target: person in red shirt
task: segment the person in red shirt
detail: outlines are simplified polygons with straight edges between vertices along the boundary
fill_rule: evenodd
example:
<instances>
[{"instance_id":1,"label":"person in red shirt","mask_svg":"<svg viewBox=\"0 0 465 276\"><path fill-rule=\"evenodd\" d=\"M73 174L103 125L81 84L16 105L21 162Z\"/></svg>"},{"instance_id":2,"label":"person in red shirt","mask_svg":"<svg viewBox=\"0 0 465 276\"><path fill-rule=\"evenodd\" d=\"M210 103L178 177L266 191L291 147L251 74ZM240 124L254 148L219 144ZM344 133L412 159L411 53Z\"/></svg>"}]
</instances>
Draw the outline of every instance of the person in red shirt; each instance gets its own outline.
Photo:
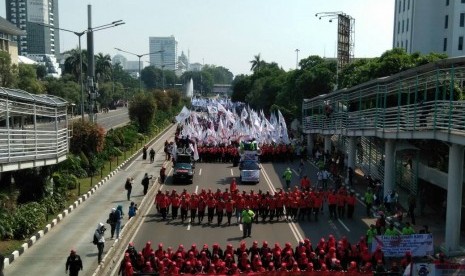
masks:
<instances>
[{"instance_id":1,"label":"person in red shirt","mask_svg":"<svg viewBox=\"0 0 465 276\"><path fill-rule=\"evenodd\" d=\"M167 210L169 206L170 203L168 197L167 199L166 195L162 194L160 197L159 195L158 202L156 202L156 203L160 209L160 213L161 213L163 221L164 220L166 220L167 216Z\"/></svg>"},{"instance_id":2,"label":"person in red shirt","mask_svg":"<svg viewBox=\"0 0 465 276\"><path fill-rule=\"evenodd\" d=\"M328 202L329 212L330 218L337 219L336 206L337 208L337 198L336 191L333 191L328 194Z\"/></svg>"},{"instance_id":3,"label":"person in red shirt","mask_svg":"<svg viewBox=\"0 0 465 276\"><path fill-rule=\"evenodd\" d=\"M338 215L339 218L343 218L345 213L346 197L346 195L342 192L340 192L336 194L337 207Z\"/></svg>"},{"instance_id":4,"label":"person in red shirt","mask_svg":"<svg viewBox=\"0 0 465 276\"><path fill-rule=\"evenodd\" d=\"M211 196L207 199L206 206L207 204L207 209L208 223L211 224L213 220L214 212L216 207L217 201L213 198L215 197Z\"/></svg>"},{"instance_id":5,"label":"person in red shirt","mask_svg":"<svg viewBox=\"0 0 465 276\"><path fill-rule=\"evenodd\" d=\"M228 225L228 227L231 223L231 220L234 209L235 202L230 198L226 200L225 207L227 217Z\"/></svg>"},{"instance_id":6,"label":"person in red shirt","mask_svg":"<svg viewBox=\"0 0 465 276\"><path fill-rule=\"evenodd\" d=\"M352 219L353 217L356 201L355 193L353 192L351 192L349 196L348 195L346 199L347 205L347 215L349 219Z\"/></svg>"},{"instance_id":7,"label":"person in red shirt","mask_svg":"<svg viewBox=\"0 0 465 276\"><path fill-rule=\"evenodd\" d=\"M181 199L180 208L181 206L181 218L183 224L184 222L187 218L189 207L189 201L184 197L186 196L182 196Z\"/></svg>"},{"instance_id":8,"label":"person in red shirt","mask_svg":"<svg viewBox=\"0 0 465 276\"><path fill-rule=\"evenodd\" d=\"M174 195L173 197L172 195L171 203L172 219L177 219L179 207L181 202L181 200L178 195Z\"/></svg>"},{"instance_id":9,"label":"person in red shirt","mask_svg":"<svg viewBox=\"0 0 465 276\"><path fill-rule=\"evenodd\" d=\"M199 196L198 205L198 222L200 225L203 221L205 214L206 204L205 197L203 196Z\"/></svg>"},{"instance_id":10,"label":"person in red shirt","mask_svg":"<svg viewBox=\"0 0 465 276\"><path fill-rule=\"evenodd\" d=\"M232 192L230 193L234 193L237 189L237 185L235 177L234 179L233 177L230 185L230 189L228 189Z\"/></svg>"},{"instance_id":11,"label":"person in red shirt","mask_svg":"<svg viewBox=\"0 0 465 276\"><path fill-rule=\"evenodd\" d=\"M196 214L197 214L198 203L198 199L194 192L194 194L191 197L189 203L190 215L191 213L190 223L195 223Z\"/></svg>"},{"instance_id":12,"label":"person in red shirt","mask_svg":"<svg viewBox=\"0 0 465 276\"><path fill-rule=\"evenodd\" d=\"M313 212L315 217L315 221L318 221L318 217L321 207L322 209L323 199L322 194L319 192L318 192L314 194L313 203Z\"/></svg>"},{"instance_id":13,"label":"person in red shirt","mask_svg":"<svg viewBox=\"0 0 465 276\"><path fill-rule=\"evenodd\" d=\"M223 218L224 214L225 204L224 200L221 198L220 198L217 203L216 208L217 220L217 224L219 227L222 223Z\"/></svg>"},{"instance_id":14,"label":"person in red shirt","mask_svg":"<svg viewBox=\"0 0 465 276\"><path fill-rule=\"evenodd\" d=\"M309 190L311 186L311 182L309 178L308 179L307 175L304 175L300 182L302 192L303 191L309 191Z\"/></svg>"}]
</instances>

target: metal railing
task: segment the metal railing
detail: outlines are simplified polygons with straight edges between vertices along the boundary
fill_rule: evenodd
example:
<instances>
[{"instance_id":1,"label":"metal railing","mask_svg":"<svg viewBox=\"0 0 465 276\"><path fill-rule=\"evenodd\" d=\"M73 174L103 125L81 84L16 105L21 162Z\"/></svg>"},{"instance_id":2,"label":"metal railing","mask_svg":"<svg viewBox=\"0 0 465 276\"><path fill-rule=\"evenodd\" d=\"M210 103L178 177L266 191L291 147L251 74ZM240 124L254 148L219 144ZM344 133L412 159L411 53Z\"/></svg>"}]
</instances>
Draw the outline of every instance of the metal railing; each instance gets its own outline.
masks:
<instances>
[{"instance_id":1,"label":"metal railing","mask_svg":"<svg viewBox=\"0 0 465 276\"><path fill-rule=\"evenodd\" d=\"M19 164L29 161L43 161L37 164L44 164L44 161L51 160L55 160L54 164L68 153L69 135L67 116L67 102L60 98L48 95L36 95L20 90L4 88L0 88L0 166L2 171L6 168L2 166L7 164Z\"/></svg>"}]
</instances>

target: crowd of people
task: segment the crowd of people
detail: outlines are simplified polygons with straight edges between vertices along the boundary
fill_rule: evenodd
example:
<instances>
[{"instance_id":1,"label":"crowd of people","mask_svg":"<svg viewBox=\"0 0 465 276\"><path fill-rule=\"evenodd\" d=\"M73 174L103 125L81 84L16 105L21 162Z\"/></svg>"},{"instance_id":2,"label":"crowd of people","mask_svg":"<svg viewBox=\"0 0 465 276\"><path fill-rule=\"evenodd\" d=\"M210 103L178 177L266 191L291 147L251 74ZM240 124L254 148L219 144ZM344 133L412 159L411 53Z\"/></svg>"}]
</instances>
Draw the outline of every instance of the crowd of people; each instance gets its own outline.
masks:
<instances>
[{"instance_id":1,"label":"crowd of people","mask_svg":"<svg viewBox=\"0 0 465 276\"><path fill-rule=\"evenodd\" d=\"M219 189L215 193L210 189L203 189L198 193L189 193L185 188L181 193L176 190L157 191L154 202L163 220L180 218L182 222L196 223L200 224L204 222L205 217L208 224L222 225L225 217L227 225L231 225L234 216L237 224L241 222L241 213L248 205L255 214L254 223L279 221L283 219L296 221L313 220L317 221L326 203L331 218L353 218L356 201L355 194L342 187L337 190L333 189L326 190L320 189L313 189L308 178L304 176L301 187L296 186L288 191L280 190L273 194L268 191L264 192L260 190L247 192L238 190L234 178L229 188Z\"/></svg>"},{"instance_id":2,"label":"crowd of people","mask_svg":"<svg viewBox=\"0 0 465 276\"><path fill-rule=\"evenodd\" d=\"M283 272L318 271L322 272L326 271L362 273L383 272L402 273L412 261L412 255L408 250L402 259L387 261L380 246L374 252L370 252L365 236L351 244L345 236L338 240L330 234L327 238L323 237L314 245L308 237L294 247L288 242L282 246L277 242L272 245L265 241L260 244L256 240L249 246L242 240L236 249L231 243L223 247L216 243L211 246L205 243L202 247L192 244L190 248L185 248L181 243L175 250L171 247L165 247L161 242L156 248L152 248L152 244L149 240L141 251L137 251L133 242L129 243L128 247L120 264L119 275L130 276L136 272L145 273L151 273L159 275L199 274L220 275L237 275L241 273L264 272L272 272L276 271ZM445 262L444 255L440 255L438 262Z\"/></svg>"}]
</instances>

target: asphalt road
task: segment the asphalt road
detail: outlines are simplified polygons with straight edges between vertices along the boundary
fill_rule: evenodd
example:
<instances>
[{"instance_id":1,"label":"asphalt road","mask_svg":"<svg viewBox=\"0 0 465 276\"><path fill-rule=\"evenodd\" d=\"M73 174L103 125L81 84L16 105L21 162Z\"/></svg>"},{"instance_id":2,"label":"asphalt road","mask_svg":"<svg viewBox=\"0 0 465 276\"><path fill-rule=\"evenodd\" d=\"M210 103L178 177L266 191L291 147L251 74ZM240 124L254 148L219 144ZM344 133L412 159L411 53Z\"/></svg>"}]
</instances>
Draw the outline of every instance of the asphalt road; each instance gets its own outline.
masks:
<instances>
[{"instance_id":1,"label":"asphalt road","mask_svg":"<svg viewBox=\"0 0 465 276\"><path fill-rule=\"evenodd\" d=\"M219 243L224 249L229 242L236 248L242 240L242 226L235 224L227 227L225 217L221 226L209 225L205 223L201 225L197 224L181 223L180 219L163 222L156 212L154 205L148 212L140 229L133 239L137 250L141 250L147 241L152 241L152 245L156 249L158 243L164 243L165 249L170 245L175 251L179 244L183 244L186 249L190 248L191 244L195 243L200 247L205 243L210 246L214 243ZM278 241L282 246L288 241L294 246L308 236L315 245L322 236L326 238L332 233L337 239L345 236L353 243L357 242L361 236L365 235L367 225L373 221L364 217L366 207L357 202L354 219L330 220L328 214L327 206L325 206L324 214L320 216L319 221L289 222L284 221L271 223L270 222L254 224L252 228L252 237L245 239L248 247L256 240L261 244L265 239L271 245ZM196 173L193 184L183 185L173 185L169 176L165 185L161 186L162 191L175 189L180 193L184 188L190 192L199 192L203 189L212 189L212 190L228 188L232 177L238 179L239 173L238 168L228 164L196 163ZM256 185L237 185L240 191L244 190L248 192L252 190L273 191L286 185L281 177L282 172L289 166L294 172L294 182L297 182L298 176L297 172L298 162L290 163L263 163L260 182ZM311 178L312 183L316 183L316 169L308 163L306 174Z\"/></svg>"},{"instance_id":2,"label":"asphalt road","mask_svg":"<svg viewBox=\"0 0 465 276\"><path fill-rule=\"evenodd\" d=\"M139 205L143 197L143 188L140 183L145 172L155 176L159 174L159 169L164 161L163 142L173 136L175 128L173 127L152 144L157 153L153 165L148 160L142 161L140 155L112 177L92 195L61 221L9 266L5 267L4 274L9 276L36 275L45 275L49 276L60 275L65 275L65 262L71 248L75 248L82 259L84 268L80 275L92 275L97 266L97 247L91 243L98 222L105 222L111 209L119 204L123 205L123 211L127 214L130 201L126 201L126 192L124 188L124 183L127 177L134 177L135 181L131 199ZM110 235L109 230L105 234L106 239L105 253L114 241L109 239ZM126 214L123 224L128 220Z\"/></svg>"},{"instance_id":3,"label":"asphalt road","mask_svg":"<svg viewBox=\"0 0 465 276\"><path fill-rule=\"evenodd\" d=\"M99 113L98 112L96 121L99 124L103 127L108 130L108 129L121 126L126 124L130 122L128 114L128 108L126 107L119 107L115 110L111 110L107 113Z\"/></svg>"}]
</instances>

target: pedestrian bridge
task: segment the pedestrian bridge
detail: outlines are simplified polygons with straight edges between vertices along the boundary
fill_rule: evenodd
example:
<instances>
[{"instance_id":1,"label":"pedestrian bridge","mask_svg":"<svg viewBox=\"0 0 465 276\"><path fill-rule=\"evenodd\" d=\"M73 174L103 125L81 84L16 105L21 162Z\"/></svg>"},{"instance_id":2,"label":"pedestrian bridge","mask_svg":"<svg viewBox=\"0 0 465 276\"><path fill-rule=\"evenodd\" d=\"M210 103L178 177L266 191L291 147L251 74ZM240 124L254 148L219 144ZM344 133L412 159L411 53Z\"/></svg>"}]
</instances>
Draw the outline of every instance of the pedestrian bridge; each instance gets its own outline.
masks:
<instances>
[{"instance_id":1,"label":"pedestrian bridge","mask_svg":"<svg viewBox=\"0 0 465 276\"><path fill-rule=\"evenodd\" d=\"M0 88L0 172L12 171L22 169L56 164L66 159L69 140L67 114L68 102L61 98L49 95L38 95L29 93L22 90L4 88Z\"/></svg>"},{"instance_id":2,"label":"pedestrian bridge","mask_svg":"<svg viewBox=\"0 0 465 276\"><path fill-rule=\"evenodd\" d=\"M303 127L305 133L334 134L341 134L347 136L374 136L385 139L431 139L465 145L465 100L464 84L465 76L465 57L443 60L406 71L389 77L381 78L347 89L340 90L303 101Z\"/></svg>"},{"instance_id":3,"label":"pedestrian bridge","mask_svg":"<svg viewBox=\"0 0 465 276\"><path fill-rule=\"evenodd\" d=\"M396 187L397 176L403 173L396 166L396 151L408 144L409 139L444 141L449 147L447 176L444 187L447 191L446 239L445 244L445 251L451 253L459 250L460 238L460 225L461 217L465 135L465 57L460 57L441 60L402 72L388 77L380 78L346 89L339 90L303 101L302 112L303 132L307 134L309 148L313 147L313 134L322 135L325 139L324 149L331 151L331 138L336 136L343 137L347 142L347 167L356 168L356 152L361 143L357 144L357 139L376 139L384 142L384 149L379 149L383 154L382 166L384 195ZM417 176L423 172L418 166L411 166L411 172ZM416 187L410 187L408 192L416 195ZM368 154L368 160L373 153Z\"/></svg>"}]
</instances>

